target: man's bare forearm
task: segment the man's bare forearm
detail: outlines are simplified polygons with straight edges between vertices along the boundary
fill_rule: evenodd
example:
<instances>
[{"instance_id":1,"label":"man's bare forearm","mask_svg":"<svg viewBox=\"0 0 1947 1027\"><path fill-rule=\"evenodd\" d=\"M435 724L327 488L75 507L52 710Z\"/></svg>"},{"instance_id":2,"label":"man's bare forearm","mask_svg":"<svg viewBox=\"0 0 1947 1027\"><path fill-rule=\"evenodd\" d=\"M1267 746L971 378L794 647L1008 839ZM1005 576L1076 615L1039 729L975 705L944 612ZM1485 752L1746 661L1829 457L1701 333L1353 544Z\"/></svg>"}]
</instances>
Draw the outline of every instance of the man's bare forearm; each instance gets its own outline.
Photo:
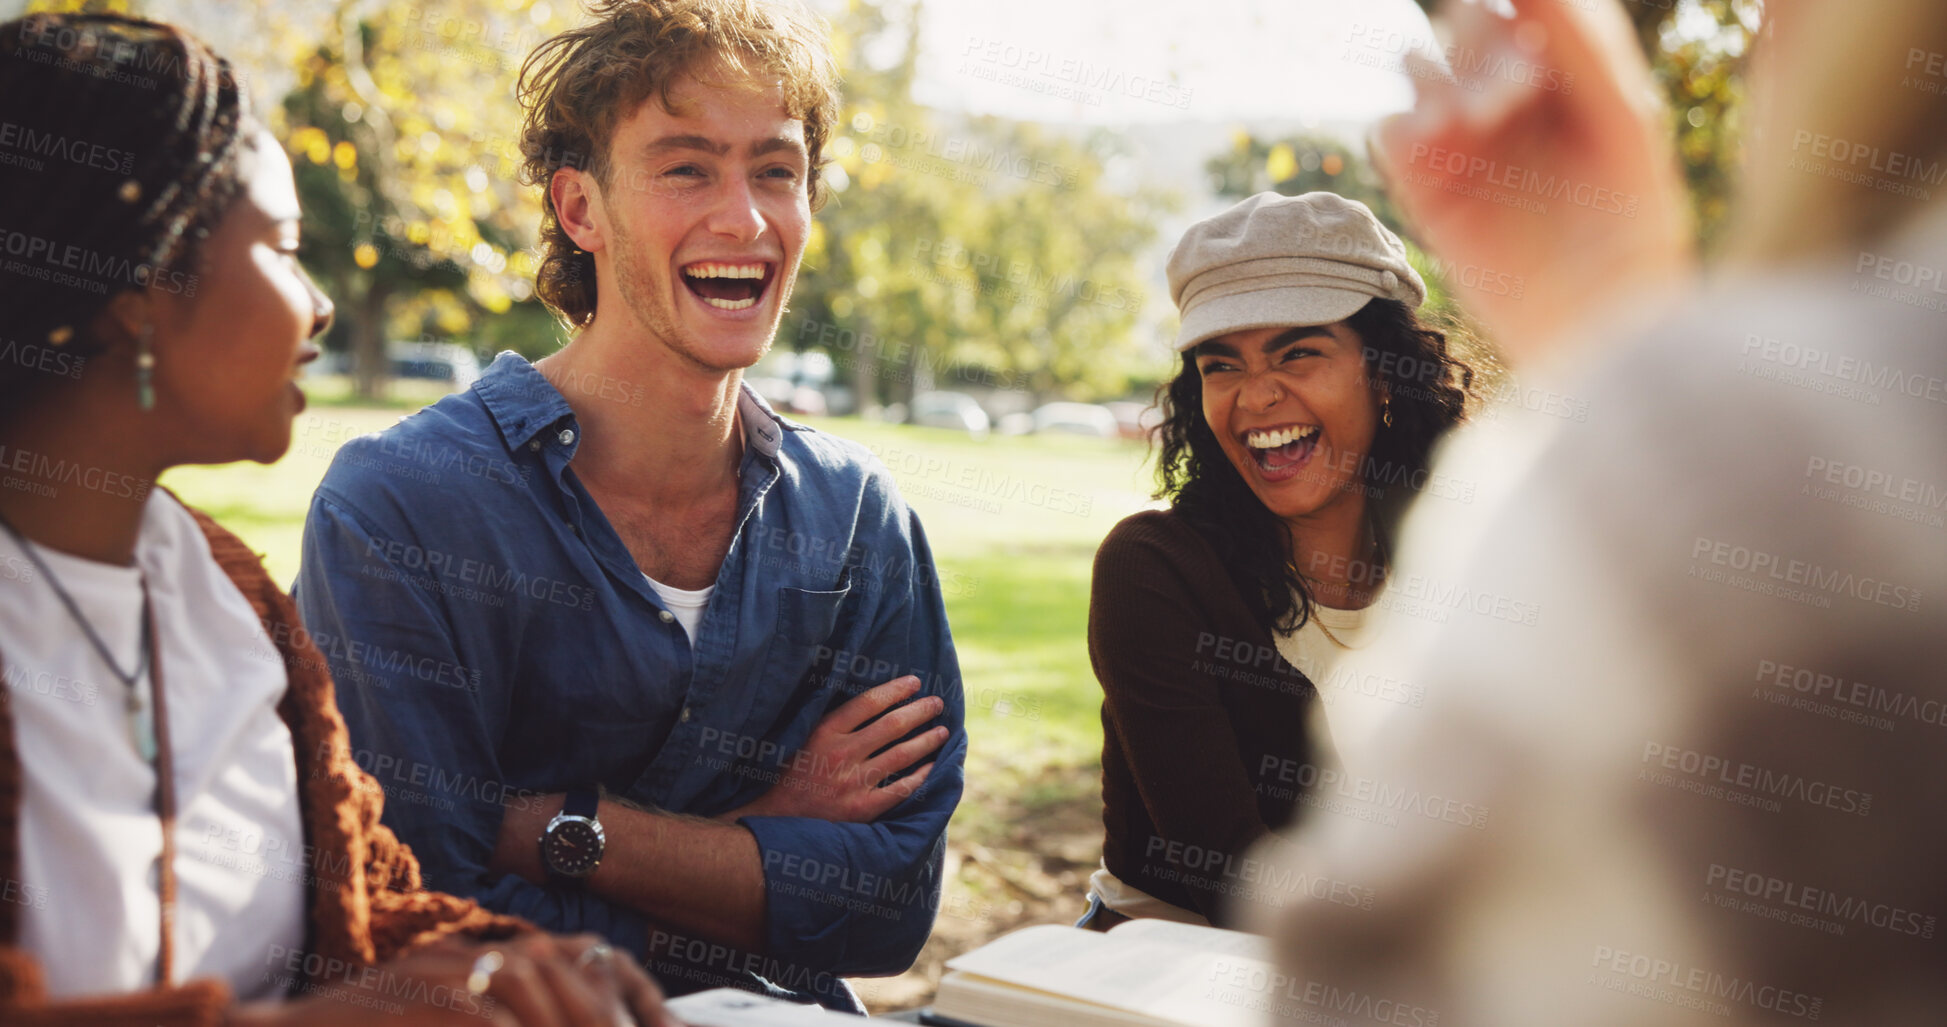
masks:
<instances>
[{"instance_id":1,"label":"man's bare forearm","mask_svg":"<svg viewBox=\"0 0 1947 1027\"><path fill-rule=\"evenodd\" d=\"M742 826L637 808L605 797L597 813L606 837L603 861L585 885L602 898L636 909L659 923L756 952L767 948L765 888L756 838ZM548 883L537 841L562 803L562 795L552 795L526 809L508 808L491 869L516 873L538 883Z\"/></svg>"}]
</instances>

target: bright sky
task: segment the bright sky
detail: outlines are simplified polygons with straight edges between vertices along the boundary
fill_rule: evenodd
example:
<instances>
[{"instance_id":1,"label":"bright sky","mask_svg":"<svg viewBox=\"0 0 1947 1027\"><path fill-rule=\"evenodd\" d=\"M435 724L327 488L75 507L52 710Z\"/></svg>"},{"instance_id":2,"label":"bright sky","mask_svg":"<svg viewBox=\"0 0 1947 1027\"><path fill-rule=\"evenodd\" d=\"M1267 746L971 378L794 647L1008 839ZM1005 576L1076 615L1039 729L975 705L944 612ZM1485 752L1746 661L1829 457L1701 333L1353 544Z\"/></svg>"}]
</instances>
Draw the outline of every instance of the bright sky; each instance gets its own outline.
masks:
<instances>
[{"instance_id":1,"label":"bright sky","mask_svg":"<svg viewBox=\"0 0 1947 1027\"><path fill-rule=\"evenodd\" d=\"M1426 20L1411 0L931 0L924 8L923 58L915 98L932 106L1039 121L1101 123L1304 119L1366 121L1410 104L1409 80L1399 70L1402 49L1437 49Z\"/></svg>"},{"instance_id":2,"label":"bright sky","mask_svg":"<svg viewBox=\"0 0 1947 1027\"><path fill-rule=\"evenodd\" d=\"M915 98L935 108L1002 115L1024 120L1116 125L1137 122L1365 121L1405 107L1412 97L1407 78L1397 70L1403 48L1438 49L1425 19L1411 0L924 0L921 71ZM261 0L146 0L149 16L181 19L220 47L245 47ZM322 30L335 0L274 0L280 10ZM0 0L0 17L17 13L26 0ZM815 9L828 11L848 0L806 0ZM423 0L433 10L440 0Z\"/></svg>"}]
</instances>

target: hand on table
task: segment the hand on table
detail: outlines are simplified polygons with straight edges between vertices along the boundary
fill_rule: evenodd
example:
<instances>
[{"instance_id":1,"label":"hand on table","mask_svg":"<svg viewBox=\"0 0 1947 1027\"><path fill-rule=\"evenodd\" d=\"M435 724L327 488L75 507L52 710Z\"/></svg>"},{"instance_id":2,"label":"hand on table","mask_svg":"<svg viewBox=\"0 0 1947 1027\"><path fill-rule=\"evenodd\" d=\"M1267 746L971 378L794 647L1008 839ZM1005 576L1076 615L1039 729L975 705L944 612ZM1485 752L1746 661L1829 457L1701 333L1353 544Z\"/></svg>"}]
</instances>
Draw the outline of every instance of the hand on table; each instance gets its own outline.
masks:
<instances>
[{"instance_id":1,"label":"hand on table","mask_svg":"<svg viewBox=\"0 0 1947 1027\"><path fill-rule=\"evenodd\" d=\"M942 747L950 732L942 725L895 745L895 741L944 711L944 701L935 695L907 702L921 687L918 677L897 678L854 697L826 716L784 768L782 779L754 802L717 818L729 824L744 816L799 816L838 822L873 822L910 795L925 782L933 766L931 762L881 786L881 782Z\"/></svg>"},{"instance_id":2,"label":"hand on table","mask_svg":"<svg viewBox=\"0 0 1947 1027\"><path fill-rule=\"evenodd\" d=\"M1664 106L1628 20L1615 0L1569 3L1558 0L1515 0L1512 20L1493 15L1477 4L1448 1L1439 13L1451 30L1458 82L1417 54L1407 56L1417 96L1414 109L1381 122L1370 139L1374 160L1396 201L1432 253L1455 271L1445 277L1462 305L1478 317L1517 363L1589 327L1587 320L1636 296L1659 294L1690 279L1695 261L1688 203Z\"/></svg>"},{"instance_id":3,"label":"hand on table","mask_svg":"<svg viewBox=\"0 0 1947 1027\"><path fill-rule=\"evenodd\" d=\"M373 968L355 969L338 978L316 981L309 996L283 1004L257 1004L238 1008L229 1021L238 1027L328 1027L332 1025L378 1023L403 1027L456 1027L484 1022L503 1027L683 1027L663 1008L661 990L627 954L611 950L594 935L562 936L537 932L495 942L451 938Z\"/></svg>"}]
</instances>

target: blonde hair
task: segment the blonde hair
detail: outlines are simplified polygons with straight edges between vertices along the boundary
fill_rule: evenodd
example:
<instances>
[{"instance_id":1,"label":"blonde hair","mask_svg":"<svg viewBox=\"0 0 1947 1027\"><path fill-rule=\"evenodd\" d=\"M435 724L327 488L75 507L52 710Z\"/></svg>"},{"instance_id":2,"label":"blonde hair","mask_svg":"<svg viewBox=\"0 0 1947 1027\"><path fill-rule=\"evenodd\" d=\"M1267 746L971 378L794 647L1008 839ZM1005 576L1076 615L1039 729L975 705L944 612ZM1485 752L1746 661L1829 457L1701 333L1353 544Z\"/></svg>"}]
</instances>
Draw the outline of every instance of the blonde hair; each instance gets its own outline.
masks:
<instances>
[{"instance_id":1,"label":"blonde hair","mask_svg":"<svg viewBox=\"0 0 1947 1027\"><path fill-rule=\"evenodd\" d=\"M803 122L806 147L811 159L807 185L814 210L822 202L823 147L839 115L837 77L826 28L793 0L601 0L589 9L595 21L555 36L540 45L523 64L517 92L525 112L521 141L523 182L544 187L542 241L545 252L536 280L536 293L572 328L586 325L596 313L596 280L593 256L578 249L562 227L546 188L558 168L575 167L590 172L604 188L608 181L610 143L617 125L653 96L671 110L670 90L679 79L709 67L733 74L766 73L780 78L786 114Z\"/></svg>"}]
</instances>

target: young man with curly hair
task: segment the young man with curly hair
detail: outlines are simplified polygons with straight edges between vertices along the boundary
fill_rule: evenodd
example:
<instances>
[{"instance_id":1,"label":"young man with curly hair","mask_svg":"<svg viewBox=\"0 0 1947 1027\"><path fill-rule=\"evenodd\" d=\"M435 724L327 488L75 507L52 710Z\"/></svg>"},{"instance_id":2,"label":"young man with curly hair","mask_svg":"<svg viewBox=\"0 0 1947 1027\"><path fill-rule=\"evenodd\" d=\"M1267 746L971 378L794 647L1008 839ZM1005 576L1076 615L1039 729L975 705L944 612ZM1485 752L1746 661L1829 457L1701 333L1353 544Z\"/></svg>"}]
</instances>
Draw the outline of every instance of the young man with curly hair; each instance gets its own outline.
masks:
<instances>
[{"instance_id":1,"label":"young man with curly hair","mask_svg":"<svg viewBox=\"0 0 1947 1027\"><path fill-rule=\"evenodd\" d=\"M822 150L839 110L827 38L799 8L752 0L610 0L584 26L544 42L523 68L525 173L547 191L539 292L573 333L563 348L534 363L503 353L473 388L341 450L309 511L297 598L337 672L357 753L394 795L386 819L420 856L429 883L558 930L595 930L642 958L674 992L732 983L860 1009L840 975L899 973L918 955L937 907L945 828L962 789L963 702L937 578L921 526L867 450L776 416L740 378L769 348L790 295L821 187Z\"/></svg>"}]
</instances>

